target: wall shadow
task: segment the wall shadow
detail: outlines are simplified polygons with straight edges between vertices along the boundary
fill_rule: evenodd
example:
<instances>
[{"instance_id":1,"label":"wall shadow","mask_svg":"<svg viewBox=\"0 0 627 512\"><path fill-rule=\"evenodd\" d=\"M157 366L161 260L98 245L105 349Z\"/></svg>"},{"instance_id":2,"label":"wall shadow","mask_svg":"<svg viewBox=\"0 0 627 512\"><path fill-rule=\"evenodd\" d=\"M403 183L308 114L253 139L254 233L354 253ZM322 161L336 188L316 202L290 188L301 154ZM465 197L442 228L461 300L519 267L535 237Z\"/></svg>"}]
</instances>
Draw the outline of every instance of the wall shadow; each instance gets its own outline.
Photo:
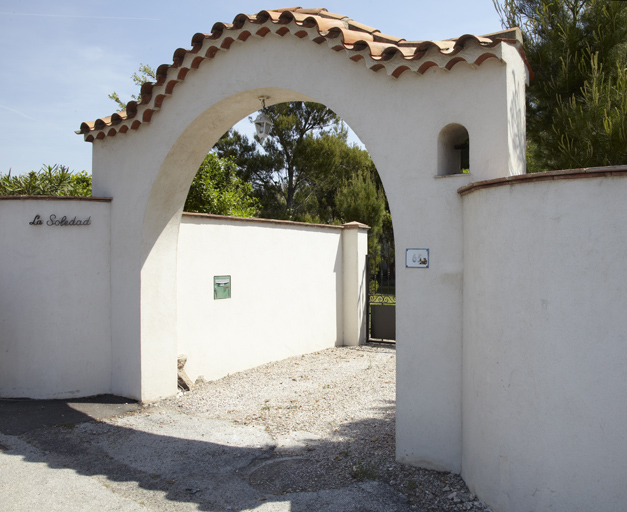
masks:
<instances>
[{"instance_id":1,"label":"wall shadow","mask_svg":"<svg viewBox=\"0 0 627 512\"><path fill-rule=\"evenodd\" d=\"M91 397L70 399L41 400L22 398L0 398L0 433L7 435L20 435L39 428L72 423L80 423L94 419L110 417L141 409L141 405L134 400L112 395L99 395Z\"/></svg>"},{"instance_id":2,"label":"wall shadow","mask_svg":"<svg viewBox=\"0 0 627 512\"><path fill-rule=\"evenodd\" d=\"M377 432L392 431L384 423L394 422L394 403L381 404L382 419L372 419L339 425L336 431L352 442L323 439L302 440L289 448L280 448L263 429L179 412L174 408L151 407L139 414L134 412L139 406L124 399L108 397L109 411L119 406L123 415L116 425L95 419L91 414L98 414L97 401L23 401L1 402L0 430L5 436L0 446L3 456L19 456L27 463L45 463L49 469L68 468L83 476L107 478L108 486L117 493L115 483L135 483L140 494L158 492L168 501L194 503L198 510L253 510L268 503L284 503L290 512L372 510L411 510L408 501L383 482L369 481L378 477L393 456L394 438L389 439L392 449L372 454L368 461L356 460L350 453L360 443L371 443ZM19 443L11 444L11 436L16 436L38 450L20 450Z\"/></svg>"}]
</instances>

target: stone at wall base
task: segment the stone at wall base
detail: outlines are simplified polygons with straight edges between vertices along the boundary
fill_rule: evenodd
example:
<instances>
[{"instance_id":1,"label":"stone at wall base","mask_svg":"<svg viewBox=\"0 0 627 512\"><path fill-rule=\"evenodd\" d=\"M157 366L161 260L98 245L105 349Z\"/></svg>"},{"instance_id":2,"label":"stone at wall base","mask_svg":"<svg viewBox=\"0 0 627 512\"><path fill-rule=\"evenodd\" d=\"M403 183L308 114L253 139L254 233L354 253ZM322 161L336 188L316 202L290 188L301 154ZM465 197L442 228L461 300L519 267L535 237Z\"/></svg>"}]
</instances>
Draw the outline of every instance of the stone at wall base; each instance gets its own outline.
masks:
<instances>
[{"instance_id":1,"label":"stone at wall base","mask_svg":"<svg viewBox=\"0 0 627 512\"><path fill-rule=\"evenodd\" d=\"M189 391L193 388L193 383L189 376L185 373L184 367L187 361L187 355L179 355L177 358L177 382L178 388L184 391Z\"/></svg>"}]
</instances>

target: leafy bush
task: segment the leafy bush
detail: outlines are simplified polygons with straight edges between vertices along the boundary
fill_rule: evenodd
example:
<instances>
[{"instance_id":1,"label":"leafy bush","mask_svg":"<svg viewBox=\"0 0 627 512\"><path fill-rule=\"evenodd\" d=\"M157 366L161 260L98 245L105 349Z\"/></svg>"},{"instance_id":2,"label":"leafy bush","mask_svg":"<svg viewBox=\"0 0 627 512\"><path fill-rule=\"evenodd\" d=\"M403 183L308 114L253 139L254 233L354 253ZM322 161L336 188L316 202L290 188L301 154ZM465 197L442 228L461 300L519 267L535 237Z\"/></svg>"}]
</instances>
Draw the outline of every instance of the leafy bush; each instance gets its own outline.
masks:
<instances>
[{"instance_id":1,"label":"leafy bush","mask_svg":"<svg viewBox=\"0 0 627 512\"><path fill-rule=\"evenodd\" d=\"M202 163L191 185L183 211L190 212L205 213L243 217L253 217L257 210L257 200L252 197L253 191L252 185L243 181L237 177L237 166L229 159L221 158L210 152Z\"/></svg>"},{"instance_id":2,"label":"leafy bush","mask_svg":"<svg viewBox=\"0 0 627 512\"><path fill-rule=\"evenodd\" d=\"M66 167L56 164L52 166L44 165L39 172L32 171L23 175L12 176L10 171L6 174L0 175L0 195L42 195L65 196L91 196L92 177L85 171L75 174Z\"/></svg>"}]
</instances>

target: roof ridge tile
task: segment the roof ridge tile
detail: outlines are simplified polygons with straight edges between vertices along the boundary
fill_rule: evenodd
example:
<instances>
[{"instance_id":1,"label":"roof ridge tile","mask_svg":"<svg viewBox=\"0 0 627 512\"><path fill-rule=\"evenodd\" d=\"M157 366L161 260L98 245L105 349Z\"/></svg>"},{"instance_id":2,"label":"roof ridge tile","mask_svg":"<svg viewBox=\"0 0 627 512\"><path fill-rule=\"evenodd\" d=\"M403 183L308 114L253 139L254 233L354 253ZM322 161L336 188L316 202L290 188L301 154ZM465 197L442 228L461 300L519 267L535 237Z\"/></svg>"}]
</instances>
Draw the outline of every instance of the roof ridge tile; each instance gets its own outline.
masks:
<instances>
[{"instance_id":1,"label":"roof ridge tile","mask_svg":"<svg viewBox=\"0 0 627 512\"><path fill-rule=\"evenodd\" d=\"M351 19L348 20L349 28L354 30L358 30L372 34L376 32L380 32L381 31L377 29L361 23L355 21Z\"/></svg>"}]
</instances>

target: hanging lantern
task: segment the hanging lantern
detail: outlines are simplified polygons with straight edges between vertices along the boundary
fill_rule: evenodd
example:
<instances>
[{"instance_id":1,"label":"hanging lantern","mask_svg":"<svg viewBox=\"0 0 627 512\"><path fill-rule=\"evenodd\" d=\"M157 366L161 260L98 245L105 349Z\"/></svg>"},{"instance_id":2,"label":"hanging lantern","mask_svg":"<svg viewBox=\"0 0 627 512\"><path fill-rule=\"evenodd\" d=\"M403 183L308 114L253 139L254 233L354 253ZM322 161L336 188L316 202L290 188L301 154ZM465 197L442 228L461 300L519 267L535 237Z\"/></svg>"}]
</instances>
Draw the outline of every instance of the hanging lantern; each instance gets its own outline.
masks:
<instances>
[{"instance_id":1,"label":"hanging lantern","mask_svg":"<svg viewBox=\"0 0 627 512\"><path fill-rule=\"evenodd\" d=\"M268 115L264 112L265 108L265 100L269 97L265 96L260 96L259 98L262 103L262 110L254 122L256 133L260 140L261 145L269 135L272 128L273 124L271 120Z\"/></svg>"},{"instance_id":2,"label":"hanging lantern","mask_svg":"<svg viewBox=\"0 0 627 512\"><path fill-rule=\"evenodd\" d=\"M269 117L265 113L261 112L254 122L256 130L256 132L262 144L269 135L273 124Z\"/></svg>"}]
</instances>

